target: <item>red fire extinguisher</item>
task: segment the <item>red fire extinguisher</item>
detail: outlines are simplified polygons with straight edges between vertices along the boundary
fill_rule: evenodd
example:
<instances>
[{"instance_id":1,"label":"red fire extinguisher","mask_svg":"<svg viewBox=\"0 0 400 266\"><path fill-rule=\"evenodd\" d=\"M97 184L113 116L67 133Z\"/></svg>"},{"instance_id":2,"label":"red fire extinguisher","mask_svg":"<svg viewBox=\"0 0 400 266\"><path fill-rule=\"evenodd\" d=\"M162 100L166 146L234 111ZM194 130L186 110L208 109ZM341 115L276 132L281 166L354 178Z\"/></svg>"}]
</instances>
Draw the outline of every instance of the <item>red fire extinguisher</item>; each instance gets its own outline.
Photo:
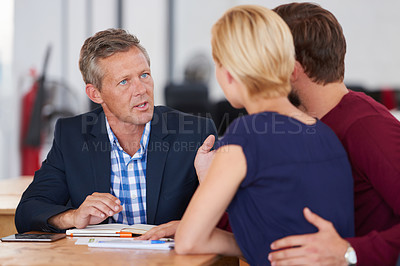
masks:
<instances>
[{"instance_id":1,"label":"red fire extinguisher","mask_svg":"<svg viewBox=\"0 0 400 266\"><path fill-rule=\"evenodd\" d=\"M21 146L21 175L33 175L36 170L39 169L39 161L40 147L37 147L26 145L25 140L27 135L33 107L37 93L38 87L37 77L35 69L31 69L30 74L30 80L34 81L30 86L29 91L23 96L21 104L21 141L20 148Z\"/></svg>"},{"instance_id":2,"label":"red fire extinguisher","mask_svg":"<svg viewBox=\"0 0 400 266\"><path fill-rule=\"evenodd\" d=\"M44 85L45 87L45 74L50 53L52 47L48 46L45 57L42 75L37 78L34 71L30 71L34 81L29 91L22 97L22 109L21 138L21 175L33 175L35 171L40 168L40 155L42 140L42 109L44 104L45 92Z\"/></svg>"}]
</instances>

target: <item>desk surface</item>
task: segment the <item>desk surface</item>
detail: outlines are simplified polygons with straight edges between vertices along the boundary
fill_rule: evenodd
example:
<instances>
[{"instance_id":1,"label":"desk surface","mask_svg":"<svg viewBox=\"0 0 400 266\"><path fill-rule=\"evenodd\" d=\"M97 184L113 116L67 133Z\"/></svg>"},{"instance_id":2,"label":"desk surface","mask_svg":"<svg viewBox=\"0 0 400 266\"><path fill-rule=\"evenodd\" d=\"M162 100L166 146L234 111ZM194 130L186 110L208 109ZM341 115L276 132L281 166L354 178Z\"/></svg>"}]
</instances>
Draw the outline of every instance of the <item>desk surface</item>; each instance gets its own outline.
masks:
<instances>
[{"instance_id":1,"label":"desk surface","mask_svg":"<svg viewBox=\"0 0 400 266\"><path fill-rule=\"evenodd\" d=\"M98 266L103 265L166 265L215 265L221 264L228 265L237 265L238 261L236 258L228 258L213 254L203 255L178 255L173 251L162 251L148 250L126 249L102 248L90 248L85 245L75 245L76 238L67 237L66 239L62 239L51 243L22 243L0 242L0 265L90 265L94 265Z\"/></svg>"},{"instance_id":2,"label":"desk surface","mask_svg":"<svg viewBox=\"0 0 400 266\"><path fill-rule=\"evenodd\" d=\"M33 180L33 176L22 176L22 177L10 179L0 180L0 195L17 195L21 196L22 194L28 186L32 181Z\"/></svg>"},{"instance_id":3,"label":"desk surface","mask_svg":"<svg viewBox=\"0 0 400 266\"><path fill-rule=\"evenodd\" d=\"M33 176L26 176L28 177L23 177L15 179L0 180L0 215L14 215L17 206L20 200L22 194L31 182L32 182Z\"/></svg>"},{"instance_id":4,"label":"desk surface","mask_svg":"<svg viewBox=\"0 0 400 266\"><path fill-rule=\"evenodd\" d=\"M196 265L238 265L237 258L224 257L216 255L178 255L173 251L161 251L126 249L96 248L90 248L87 246L75 245L76 238L68 238L50 243L20 243L0 242L0 265L88 265L93 265L97 266L104 265ZM32 177L23 177L23 178L3 180L0 181L0 237L15 233L15 228L13 223L14 217L14 213L23 192L32 181ZM13 227L6 226L8 222Z\"/></svg>"}]
</instances>

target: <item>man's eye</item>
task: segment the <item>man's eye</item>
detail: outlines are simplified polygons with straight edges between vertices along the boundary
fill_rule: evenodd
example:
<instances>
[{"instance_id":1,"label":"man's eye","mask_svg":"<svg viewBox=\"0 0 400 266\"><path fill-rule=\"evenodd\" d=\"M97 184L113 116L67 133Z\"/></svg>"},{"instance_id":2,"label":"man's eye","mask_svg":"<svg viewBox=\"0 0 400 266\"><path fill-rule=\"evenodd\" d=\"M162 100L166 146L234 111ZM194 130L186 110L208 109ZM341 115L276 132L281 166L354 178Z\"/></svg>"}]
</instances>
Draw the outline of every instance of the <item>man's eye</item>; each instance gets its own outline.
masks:
<instances>
[{"instance_id":1,"label":"man's eye","mask_svg":"<svg viewBox=\"0 0 400 266\"><path fill-rule=\"evenodd\" d=\"M127 80L123 80L118 84L123 85L127 84Z\"/></svg>"},{"instance_id":2,"label":"man's eye","mask_svg":"<svg viewBox=\"0 0 400 266\"><path fill-rule=\"evenodd\" d=\"M150 75L147 73L143 73L141 76L141 78L146 78Z\"/></svg>"}]
</instances>

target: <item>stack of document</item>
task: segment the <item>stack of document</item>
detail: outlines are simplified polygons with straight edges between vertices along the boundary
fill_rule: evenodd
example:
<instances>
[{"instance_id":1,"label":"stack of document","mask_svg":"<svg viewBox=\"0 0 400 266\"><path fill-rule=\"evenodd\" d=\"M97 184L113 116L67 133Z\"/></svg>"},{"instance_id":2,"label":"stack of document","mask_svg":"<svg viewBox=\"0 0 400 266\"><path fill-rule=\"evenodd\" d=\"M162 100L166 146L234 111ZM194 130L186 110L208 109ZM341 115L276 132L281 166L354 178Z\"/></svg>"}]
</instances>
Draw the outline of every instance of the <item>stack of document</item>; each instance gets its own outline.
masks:
<instances>
[{"instance_id":1,"label":"stack of document","mask_svg":"<svg viewBox=\"0 0 400 266\"><path fill-rule=\"evenodd\" d=\"M90 225L83 229L71 229L66 231L66 236L77 237L81 237L74 243L77 245L87 245L91 247L118 248L146 249L163 250L171 250L174 246L174 240L165 238L158 240L137 240L131 237L142 235L155 226L156 225L140 224L131 225L121 224L100 224L98 225Z\"/></svg>"},{"instance_id":2,"label":"stack of document","mask_svg":"<svg viewBox=\"0 0 400 266\"><path fill-rule=\"evenodd\" d=\"M169 250L174 248L174 241L152 240L137 240L130 238L131 239L112 238L114 239L99 240L89 241L88 246L91 247L115 248L122 248L141 249L164 250Z\"/></svg>"},{"instance_id":3,"label":"stack of document","mask_svg":"<svg viewBox=\"0 0 400 266\"><path fill-rule=\"evenodd\" d=\"M84 236L104 236L125 237L129 237L142 235L155 226L156 225L143 224L139 224L131 225L112 223L114 224L108 224L90 225L85 228L81 229L70 229L66 231L66 235L71 237Z\"/></svg>"}]
</instances>

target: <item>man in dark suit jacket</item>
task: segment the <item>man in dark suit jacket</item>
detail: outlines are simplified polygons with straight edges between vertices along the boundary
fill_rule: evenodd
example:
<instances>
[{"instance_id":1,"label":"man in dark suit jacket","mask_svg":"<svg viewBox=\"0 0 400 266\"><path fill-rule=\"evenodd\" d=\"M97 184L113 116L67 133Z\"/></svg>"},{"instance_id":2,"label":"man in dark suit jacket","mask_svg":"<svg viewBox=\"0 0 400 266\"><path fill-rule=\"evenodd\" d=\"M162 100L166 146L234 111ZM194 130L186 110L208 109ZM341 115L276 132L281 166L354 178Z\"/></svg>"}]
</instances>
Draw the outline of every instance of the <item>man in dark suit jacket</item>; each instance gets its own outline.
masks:
<instances>
[{"instance_id":1,"label":"man in dark suit jacket","mask_svg":"<svg viewBox=\"0 0 400 266\"><path fill-rule=\"evenodd\" d=\"M153 92L153 82L150 72L150 61L146 51L135 37L120 29L110 29L98 33L86 40L81 50L80 67L86 86L86 93L91 100L101 105L99 109L72 118L60 119L56 125L53 145L41 168L35 174L34 180L24 193L16 211L16 227L20 233L33 230L58 232L72 227L82 228L88 225L107 222L121 212L126 216L130 215L122 205L117 193L113 193L112 175L117 174L112 166L112 153L115 148L110 138L111 135L116 137L120 151L132 157L143 149L146 157L145 170L145 194L143 198L145 220L149 224L159 224L181 218L198 184L197 178L193 163L197 149L209 134L216 134L215 126L211 120L185 114L166 107L154 107ZM143 138L148 138L147 146L143 147ZM151 129L146 136L146 126ZM126 178L123 170L121 179ZM127 193L132 192L120 186Z\"/></svg>"}]
</instances>

